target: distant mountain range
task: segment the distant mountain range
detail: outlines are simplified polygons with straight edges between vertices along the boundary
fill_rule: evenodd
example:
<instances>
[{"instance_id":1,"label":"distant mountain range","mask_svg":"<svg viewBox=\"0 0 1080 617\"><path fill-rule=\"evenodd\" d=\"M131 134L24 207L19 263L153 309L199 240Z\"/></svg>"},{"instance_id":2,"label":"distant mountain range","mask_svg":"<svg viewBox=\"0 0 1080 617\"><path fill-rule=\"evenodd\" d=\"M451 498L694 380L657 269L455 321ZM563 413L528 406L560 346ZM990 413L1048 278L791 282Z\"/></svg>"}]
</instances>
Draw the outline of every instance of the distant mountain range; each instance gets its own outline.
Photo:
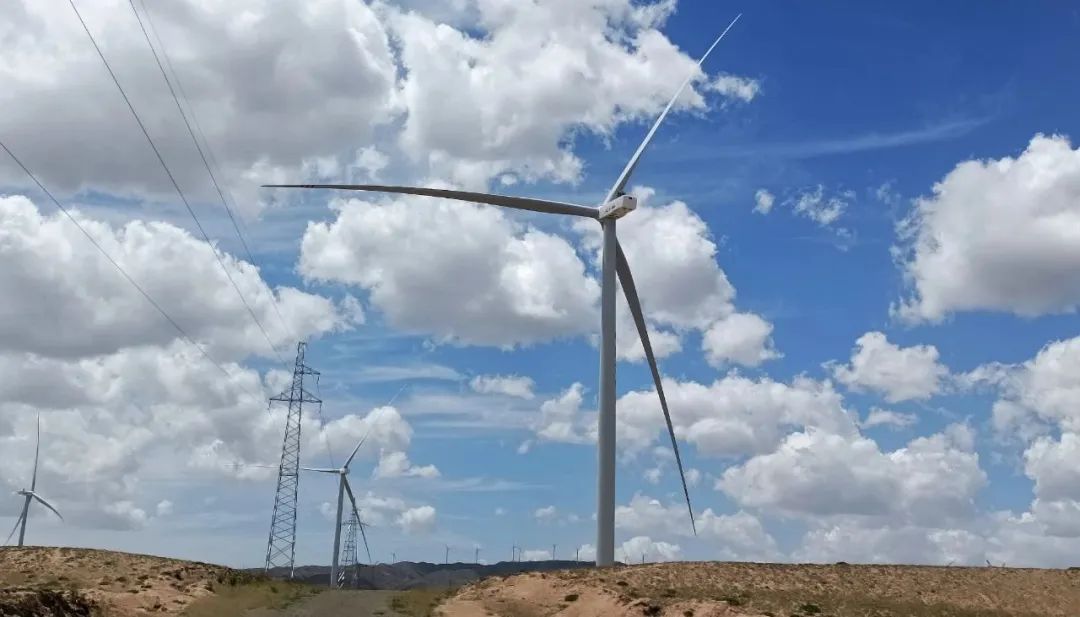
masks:
<instances>
[{"instance_id":1,"label":"distant mountain range","mask_svg":"<svg viewBox=\"0 0 1080 617\"><path fill-rule=\"evenodd\" d=\"M570 569L592 567L592 563L567 560L547 561L501 562L494 564L457 563L441 564L422 562L400 562L392 564L361 565L356 589L376 589L399 590L430 587L449 587L458 586L481 578L510 575L520 573ZM330 566L308 565L295 567L293 580L314 585L326 585L329 581ZM288 579L288 568L273 568L270 573L273 578ZM246 571L261 574L262 568L254 568Z\"/></svg>"}]
</instances>

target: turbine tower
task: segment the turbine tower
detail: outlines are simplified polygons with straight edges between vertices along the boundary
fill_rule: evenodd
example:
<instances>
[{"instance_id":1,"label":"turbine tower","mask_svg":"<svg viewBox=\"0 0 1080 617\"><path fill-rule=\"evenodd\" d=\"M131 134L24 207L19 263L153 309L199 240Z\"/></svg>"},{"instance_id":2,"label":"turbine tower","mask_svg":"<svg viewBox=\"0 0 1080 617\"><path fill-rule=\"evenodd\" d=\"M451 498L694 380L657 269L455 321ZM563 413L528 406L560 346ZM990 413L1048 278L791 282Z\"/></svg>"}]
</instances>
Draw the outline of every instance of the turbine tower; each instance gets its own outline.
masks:
<instances>
[{"instance_id":1,"label":"turbine tower","mask_svg":"<svg viewBox=\"0 0 1080 617\"><path fill-rule=\"evenodd\" d=\"M313 376L317 379L319 373L305 365L306 342L298 342L292 382L288 390L270 399L270 405L274 402L288 402L288 407L272 519L265 562L265 571L269 572L274 567L288 567L289 579L293 578L294 570L295 538L302 411L303 403L322 404L321 400L304 389L304 376Z\"/></svg>"},{"instance_id":2,"label":"turbine tower","mask_svg":"<svg viewBox=\"0 0 1080 617\"><path fill-rule=\"evenodd\" d=\"M529 211L586 218L598 221L603 233L601 280L601 334L599 378L597 518L596 566L614 565L614 533L616 446L616 356L615 319L616 275L625 295L649 365L677 463L693 530L696 536L696 527L680 455L658 368L649 337L643 313L629 265L616 236L616 221L636 209L636 198L625 193L626 186L651 140L681 94L697 75L703 62L742 15L736 17L712 44L698 62L692 74L686 78L652 126L599 207L594 207L537 199L464 191L402 186L347 184L285 184L263 185L270 188L333 189L404 194L448 199Z\"/></svg>"},{"instance_id":3,"label":"turbine tower","mask_svg":"<svg viewBox=\"0 0 1080 617\"><path fill-rule=\"evenodd\" d=\"M5 540L5 545L10 540L15 531L19 531L17 546L22 547L24 544L29 508L34 499L50 510L58 517L63 520L58 510L39 494L36 491L36 479L38 467L40 447L40 413L37 417L36 439L34 463L32 475L31 488L19 490L16 494L24 497L23 507L14 527Z\"/></svg>"},{"instance_id":4,"label":"turbine tower","mask_svg":"<svg viewBox=\"0 0 1080 617\"><path fill-rule=\"evenodd\" d=\"M350 518L356 518L367 552L369 564L371 559L363 523L359 519L359 513L355 498L348 481L349 466L365 440L365 435L358 443L341 468L310 468L306 467L300 468L306 471L337 474L339 479L335 530L330 578L330 587L340 586L338 573L340 560L343 553L341 549L341 540L342 518L345 494L347 493L351 506L351 513Z\"/></svg>"}]
</instances>

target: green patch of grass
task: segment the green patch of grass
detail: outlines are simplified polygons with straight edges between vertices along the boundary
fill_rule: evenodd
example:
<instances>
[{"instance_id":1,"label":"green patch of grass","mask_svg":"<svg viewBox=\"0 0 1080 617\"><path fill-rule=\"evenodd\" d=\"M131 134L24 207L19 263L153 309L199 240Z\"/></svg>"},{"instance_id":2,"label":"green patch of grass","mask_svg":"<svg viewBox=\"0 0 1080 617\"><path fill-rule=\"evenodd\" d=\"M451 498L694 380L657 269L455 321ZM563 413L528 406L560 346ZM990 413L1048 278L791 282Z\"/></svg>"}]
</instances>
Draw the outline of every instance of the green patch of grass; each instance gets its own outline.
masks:
<instances>
[{"instance_id":1,"label":"green patch of grass","mask_svg":"<svg viewBox=\"0 0 1080 617\"><path fill-rule=\"evenodd\" d=\"M282 608L322 590L317 588L296 583L262 580L243 583L236 581L217 587L215 594L198 599L183 612L184 617L214 617L222 615L240 615L248 610L258 608Z\"/></svg>"}]
</instances>

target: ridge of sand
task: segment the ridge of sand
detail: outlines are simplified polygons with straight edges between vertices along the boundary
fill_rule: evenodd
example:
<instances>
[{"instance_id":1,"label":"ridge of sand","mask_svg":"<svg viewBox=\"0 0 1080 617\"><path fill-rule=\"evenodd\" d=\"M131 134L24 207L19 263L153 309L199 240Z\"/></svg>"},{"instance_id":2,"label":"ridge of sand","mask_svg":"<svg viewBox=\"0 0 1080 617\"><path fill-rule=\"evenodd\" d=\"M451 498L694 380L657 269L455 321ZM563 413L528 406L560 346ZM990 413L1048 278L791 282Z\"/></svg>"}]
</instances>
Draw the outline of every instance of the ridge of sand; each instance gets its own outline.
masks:
<instances>
[{"instance_id":1,"label":"ridge of sand","mask_svg":"<svg viewBox=\"0 0 1080 617\"><path fill-rule=\"evenodd\" d=\"M1080 571L1007 568L935 567L919 566L760 564L711 562L658 564L600 569L527 574L485 580L466 586L439 607L440 617L470 617L477 615L508 617L583 617L591 615L685 617L769 616L892 617L1076 617L1080 612Z\"/></svg>"},{"instance_id":2,"label":"ridge of sand","mask_svg":"<svg viewBox=\"0 0 1080 617\"><path fill-rule=\"evenodd\" d=\"M43 590L63 590L76 592L100 606L109 607L110 615L179 614L196 600L213 594L215 587L241 584L253 580L252 576L222 566L151 556L101 550L52 547L2 547L0 551L0 591L12 597Z\"/></svg>"}]
</instances>

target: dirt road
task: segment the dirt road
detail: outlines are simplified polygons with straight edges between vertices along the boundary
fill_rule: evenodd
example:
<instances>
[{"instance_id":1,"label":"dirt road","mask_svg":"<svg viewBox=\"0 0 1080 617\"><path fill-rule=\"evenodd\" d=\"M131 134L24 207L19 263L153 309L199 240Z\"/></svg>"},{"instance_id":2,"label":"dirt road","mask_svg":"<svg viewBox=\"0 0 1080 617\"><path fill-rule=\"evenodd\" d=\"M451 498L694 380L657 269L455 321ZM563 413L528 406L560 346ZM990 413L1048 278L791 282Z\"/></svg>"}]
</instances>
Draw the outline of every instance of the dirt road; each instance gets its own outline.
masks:
<instances>
[{"instance_id":1,"label":"dirt road","mask_svg":"<svg viewBox=\"0 0 1080 617\"><path fill-rule=\"evenodd\" d=\"M390 606L392 598L400 592L393 591L326 591L304 599L286 608L274 610L266 609L257 609L246 612L247 617L401 617L400 613L394 611Z\"/></svg>"}]
</instances>

